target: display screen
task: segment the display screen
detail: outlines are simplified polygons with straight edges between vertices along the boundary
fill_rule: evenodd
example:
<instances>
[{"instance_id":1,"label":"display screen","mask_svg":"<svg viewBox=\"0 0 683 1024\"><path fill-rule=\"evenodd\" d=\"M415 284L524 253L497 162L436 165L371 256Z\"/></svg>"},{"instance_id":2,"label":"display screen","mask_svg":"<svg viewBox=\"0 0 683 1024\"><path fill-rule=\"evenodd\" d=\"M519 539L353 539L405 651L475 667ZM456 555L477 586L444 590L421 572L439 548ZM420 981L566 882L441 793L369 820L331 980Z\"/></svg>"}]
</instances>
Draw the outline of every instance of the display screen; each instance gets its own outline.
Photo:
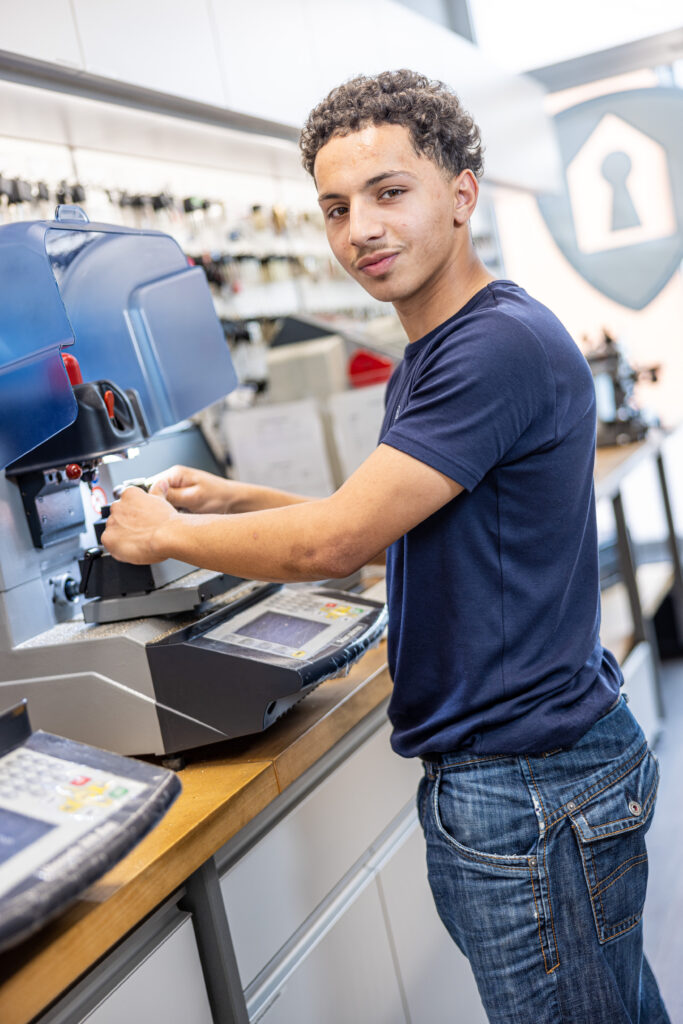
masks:
<instances>
[{"instance_id":1,"label":"display screen","mask_svg":"<svg viewBox=\"0 0 683 1024\"><path fill-rule=\"evenodd\" d=\"M280 644L292 648L301 648L309 641L324 629L328 628L329 623L322 623L290 615L269 611L264 613L237 629L235 633L256 639Z\"/></svg>"},{"instance_id":2,"label":"display screen","mask_svg":"<svg viewBox=\"0 0 683 1024\"><path fill-rule=\"evenodd\" d=\"M3 807L0 811L0 864L9 859L39 839L55 827L51 824L10 810Z\"/></svg>"}]
</instances>

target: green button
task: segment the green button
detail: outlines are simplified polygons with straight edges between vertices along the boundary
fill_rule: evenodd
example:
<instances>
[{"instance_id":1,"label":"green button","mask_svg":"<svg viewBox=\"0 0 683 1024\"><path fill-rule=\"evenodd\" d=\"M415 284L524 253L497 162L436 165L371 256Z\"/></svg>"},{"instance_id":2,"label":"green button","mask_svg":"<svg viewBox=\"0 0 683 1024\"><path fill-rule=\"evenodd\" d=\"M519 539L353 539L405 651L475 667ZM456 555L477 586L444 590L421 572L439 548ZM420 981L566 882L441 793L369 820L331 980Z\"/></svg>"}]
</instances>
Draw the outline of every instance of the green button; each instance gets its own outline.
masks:
<instances>
[{"instance_id":1,"label":"green button","mask_svg":"<svg viewBox=\"0 0 683 1024\"><path fill-rule=\"evenodd\" d=\"M128 789L122 786L118 786L110 791L110 796L117 799L124 797L128 793Z\"/></svg>"}]
</instances>

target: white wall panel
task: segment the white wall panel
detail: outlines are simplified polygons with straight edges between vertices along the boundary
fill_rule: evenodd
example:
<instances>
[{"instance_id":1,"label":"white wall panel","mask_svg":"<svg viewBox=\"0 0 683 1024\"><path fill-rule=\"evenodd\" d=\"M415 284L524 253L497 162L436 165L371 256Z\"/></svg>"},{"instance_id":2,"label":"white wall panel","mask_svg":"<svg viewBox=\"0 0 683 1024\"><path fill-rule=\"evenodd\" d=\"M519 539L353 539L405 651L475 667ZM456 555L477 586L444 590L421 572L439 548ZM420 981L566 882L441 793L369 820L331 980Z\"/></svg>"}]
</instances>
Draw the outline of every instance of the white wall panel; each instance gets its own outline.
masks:
<instances>
[{"instance_id":1,"label":"white wall panel","mask_svg":"<svg viewBox=\"0 0 683 1024\"><path fill-rule=\"evenodd\" d=\"M234 0L209 0L213 10L228 107L238 112L293 125L302 124L310 109L321 96L315 76L315 48L318 42L315 19L309 19L309 13L302 0L262 0L241 6L237 18Z\"/></svg>"},{"instance_id":2,"label":"white wall panel","mask_svg":"<svg viewBox=\"0 0 683 1024\"><path fill-rule=\"evenodd\" d=\"M559 158L551 121L543 110L543 89L531 79L501 70L466 40L392 0L252 0L199 0L190 6L183 0L72 0L76 27L67 0L55 0L49 5L29 0L15 6L3 29L1 48L80 67L79 38L86 72L292 126L299 127L312 107L334 86L356 74L408 67L445 81L456 89L482 129L486 152L486 176L490 181L533 190L554 190L559 180Z\"/></svg>"},{"instance_id":3,"label":"white wall panel","mask_svg":"<svg viewBox=\"0 0 683 1024\"><path fill-rule=\"evenodd\" d=\"M74 8L85 59L85 69L91 73L147 88L218 106L226 105L219 65L214 30L206 0L196 0L191 5L182 0L73 0Z\"/></svg>"},{"instance_id":4,"label":"white wall panel","mask_svg":"<svg viewBox=\"0 0 683 1024\"><path fill-rule=\"evenodd\" d=\"M5 4L2 13L2 28L0 34L0 49L48 62L81 69L83 65L75 25L69 0L50 0L49 4L41 0L17 0L17 2Z\"/></svg>"},{"instance_id":5,"label":"white wall panel","mask_svg":"<svg viewBox=\"0 0 683 1024\"><path fill-rule=\"evenodd\" d=\"M531 79L504 71L489 61L476 46L439 25L435 24L392 0L347 0L341 5L332 0L303 0L308 10L308 21L315 31L314 59L316 87L321 94L348 78L359 73L372 74L389 69L408 68L441 80L453 87L480 127L485 147L485 175L489 181L535 190L552 190L559 185L559 153L550 121L543 108L544 89Z\"/></svg>"}]
</instances>

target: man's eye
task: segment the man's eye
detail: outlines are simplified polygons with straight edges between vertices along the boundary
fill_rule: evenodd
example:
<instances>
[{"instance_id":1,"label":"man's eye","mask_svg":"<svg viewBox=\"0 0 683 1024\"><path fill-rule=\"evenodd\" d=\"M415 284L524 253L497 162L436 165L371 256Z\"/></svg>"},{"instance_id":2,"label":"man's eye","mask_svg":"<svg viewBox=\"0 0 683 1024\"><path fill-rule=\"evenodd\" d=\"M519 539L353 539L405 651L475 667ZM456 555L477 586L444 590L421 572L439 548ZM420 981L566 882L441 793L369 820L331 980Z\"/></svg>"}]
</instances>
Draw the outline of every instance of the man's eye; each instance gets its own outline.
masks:
<instances>
[{"instance_id":1,"label":"man's eye","mask_svg":"<svg viewBox=\"0 0 683 1024\"><path fill-rule=\"evenodd\" d=\"M343 215L347 212L347 208L342 206L338 206L328 210L327 215L328 219L337 219Z\"/></svg>"},{"instance_id":2,"label":"man's eye","mask_svg":"<svg viewBox=\"0 0 683 1024\"><path fill-rule=\"evenodd\" d=\"M398 187L394 187L387 189L382 192L380 198L394 198L404 193L405 189Z\"/></svg>"}]
</instances>

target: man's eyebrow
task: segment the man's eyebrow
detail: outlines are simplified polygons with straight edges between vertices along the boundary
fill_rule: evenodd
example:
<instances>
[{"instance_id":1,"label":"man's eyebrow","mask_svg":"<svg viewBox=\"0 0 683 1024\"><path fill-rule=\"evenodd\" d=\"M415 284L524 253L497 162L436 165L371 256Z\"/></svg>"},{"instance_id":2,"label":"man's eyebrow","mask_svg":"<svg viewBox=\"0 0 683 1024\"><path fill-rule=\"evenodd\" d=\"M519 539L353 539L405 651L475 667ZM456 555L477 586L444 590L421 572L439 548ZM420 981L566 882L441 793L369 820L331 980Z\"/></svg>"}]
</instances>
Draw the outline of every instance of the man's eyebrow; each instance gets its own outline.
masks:
<instances>
[{"instance_id":1,"label":"man's eyebrow","mask_svg":"<svg viewBox=\"0 0 683 1024\"><path fill-rule=\"evenodd\" d=\"M390 170L372 177L363 184L363 190L371 187L389 178L400 175L415 179L415 175L403 170ZM318 196L318 201L321 202L332 199L341 199L345 198L343 195L335 193L326 193Z\"/></svg>"}]
</instances>

